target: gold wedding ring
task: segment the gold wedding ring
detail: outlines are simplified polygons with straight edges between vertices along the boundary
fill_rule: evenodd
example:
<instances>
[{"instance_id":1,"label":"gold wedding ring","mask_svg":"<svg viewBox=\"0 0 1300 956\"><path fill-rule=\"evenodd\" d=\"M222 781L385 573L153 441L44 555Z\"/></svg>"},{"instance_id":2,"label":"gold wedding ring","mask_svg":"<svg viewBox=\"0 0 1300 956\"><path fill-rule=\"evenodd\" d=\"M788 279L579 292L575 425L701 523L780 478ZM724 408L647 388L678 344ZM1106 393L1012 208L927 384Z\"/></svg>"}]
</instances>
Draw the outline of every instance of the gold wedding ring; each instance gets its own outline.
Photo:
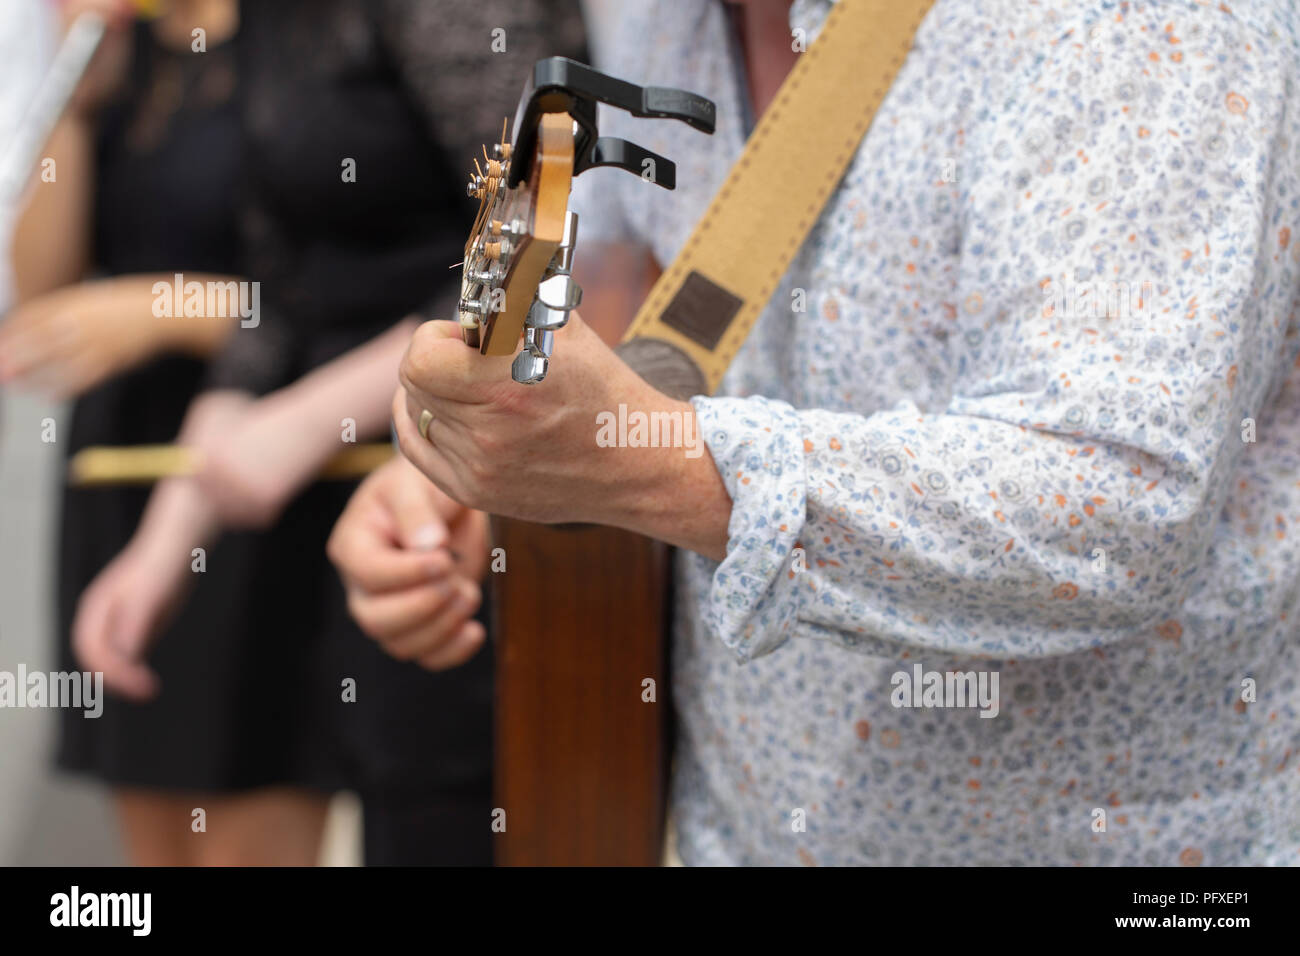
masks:
<instances>
[{"instance_id":1,"label":"gold wedding ring","mask_svg":"<svg viewBox=\"0 0 1300 956\"><path fill-rule=\"evenodd\" d=\"M422 438L427 441L429 440L428 430L434 418L433 414L428 409L422 409L418 422L418 431Z\"/></svg>"}]
</instances>

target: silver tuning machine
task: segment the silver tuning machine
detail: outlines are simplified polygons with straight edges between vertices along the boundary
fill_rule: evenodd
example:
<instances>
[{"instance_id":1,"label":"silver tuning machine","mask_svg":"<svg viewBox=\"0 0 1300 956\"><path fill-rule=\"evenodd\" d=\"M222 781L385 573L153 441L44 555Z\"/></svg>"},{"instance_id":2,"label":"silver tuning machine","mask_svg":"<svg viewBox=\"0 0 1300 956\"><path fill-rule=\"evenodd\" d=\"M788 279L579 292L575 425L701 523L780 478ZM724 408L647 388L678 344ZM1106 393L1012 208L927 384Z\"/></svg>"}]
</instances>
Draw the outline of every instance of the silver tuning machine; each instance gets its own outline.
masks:
<instances>
[{"instance_id":1,"label":"silver tuning machine","mask_svg":"<svg viewBox=\"0 0 1300 956\"><path fill-rule=\"evenodd\" d=\"M553 332L529 327L524 329L524 346L512 362L511 371L513 380L518 383L528 385L540 383L545 377L549 367L549 359L553 346Z\"/></svg>"},{"instance_id":2,"label":"silver tuning machine","mask_svg":"<svg viewBox=\"0 0 1300 956\"><path fill-rule=\"evenodd\" d=\"M549 366L549 358L552 352L554 332L566 324L571 311L581 304L582 290L573 279L570 272L576 239L578 216L570 210L566 215L562 239L543 280L538 287L535 299L525 320L523 347L512 363L512 379L520 384L536 384L545 379Z\"/></svg>"},{"instance_id":3,"label":"silver tuning machine","mask_svg":"<svg viewBox=\"0 0 1300 956\"><path fill-rule=\"evenodd\" d=\"M537 303L548 309L567 312L576 308L581 304L582 290L568 273L554 273L539 284L536 297Z\"/></svg>"}]
</instances>

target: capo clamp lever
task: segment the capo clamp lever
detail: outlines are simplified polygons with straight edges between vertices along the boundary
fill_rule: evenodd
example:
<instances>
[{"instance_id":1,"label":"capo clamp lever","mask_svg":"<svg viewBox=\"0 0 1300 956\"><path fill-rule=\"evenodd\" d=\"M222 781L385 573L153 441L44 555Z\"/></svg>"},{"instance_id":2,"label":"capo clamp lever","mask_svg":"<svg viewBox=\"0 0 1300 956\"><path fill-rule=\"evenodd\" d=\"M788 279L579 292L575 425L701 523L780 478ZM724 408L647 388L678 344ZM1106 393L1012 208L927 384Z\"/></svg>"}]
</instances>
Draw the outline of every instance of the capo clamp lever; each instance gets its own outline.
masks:
<instances>
[{"instance_id":1,"label":"capo clamp lever","mask_svg":"<svg viewBox=\"0 0 1300 956\"><path fill-rule=\"evenodd\" d=\"M601 137L595 141L585 160L575 160L574 176L594 167L605 166L620 168L669 190L676 189L676 168L674 162L654 152L629 141L614 137Z\"/></svg>"},{"instance_id":2,"label":"capo clamp lever","mask_svg":"<svg viewBox=\"0 0 1300 956\"><path fill-rule=\"evenodd\" d=\"M597 103L606 103L639 118L675 119L710 135L715 131L716 109L714 102L688 91L662 87L642 87L607 75L565 57L553 57L538 61L520 99L514 125L513 156L507 186L514 187L528 176L540 113L568 113L576 123L574 175L597 166L613 166L640 175L668 189L675 189L675 166L671 161L626 140L599 136L596 123Z\"/></svg>"}]
</instances>

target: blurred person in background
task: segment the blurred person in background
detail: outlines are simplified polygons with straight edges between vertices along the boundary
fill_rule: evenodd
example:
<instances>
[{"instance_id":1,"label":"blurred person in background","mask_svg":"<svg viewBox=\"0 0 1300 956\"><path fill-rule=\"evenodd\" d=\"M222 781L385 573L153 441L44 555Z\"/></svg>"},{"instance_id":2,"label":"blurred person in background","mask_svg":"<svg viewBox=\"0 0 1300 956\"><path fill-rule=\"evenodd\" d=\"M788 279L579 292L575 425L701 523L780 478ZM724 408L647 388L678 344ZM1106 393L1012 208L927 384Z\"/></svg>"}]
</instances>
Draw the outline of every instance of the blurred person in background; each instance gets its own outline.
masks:
<instances>
[{"instance_id":1,"label":"blurred person in background","mask_svg":"<svg viewBox=\"0 0 1300 956\"><path fill-rule=\"evenodd\" d=\"M65 615L79 661L125 698L84 743L66 729L60 762L99 773L117 786L135 856L143 862L205 862L196 847L208 846L222 862L311 862L318 840L326 790L340 780L362 795L367 863L490 863L491 657L486 653L450 676L393 660L364 638L346 614L349 598L323 557L326 535L354 485L312 483L319 467L350 440L386 434L397 363L417 320L454 313L461 248L474 212L464 193L465 170L484 144L495 141L532 63L546 54L582 55L577 2L420 3L415 0L263 0L239 4L173 4L159 23L130 30L151 46L146 68L168 65L166 37L178 38L191 84L120 67L128 118L179 132L185 108L219 110L201 95L219 52L229 60L234 82L222 129L195 123L178 163L124 177L116 198L101 164L102 187L91 191L92 137L109 135L109 106L90 128L82 99L54 136L64 197L35 196L15 245L24 304L7 331L5 377L70 393L169 349L209 358L206 369L179 375L191 390L147 389L116 410L115 430L87 434L83 443L140 443L178 434L202 454L199 475L159 482L133 535L96 539L95 578L76 601L84 576L64 589ZM486 526L478 514L450 524L421 512L424 519L383 529L402 544L401 559L370 570L396 588L417 578L435 583L434 605L381 596L375 616L393 628L414 621L455 638L467 657L484 642L480 591ZM106 273L186 272L186 282L234 272L260 284L260 313L243 327L213 317L156 319L132 282L82 283L93 266ZM91 549L84 515L109 511L112 498L70 492L64 556ZM234 263L180 254L199 240L198 210L235 220L203 226L239 239ZM125 32L126 4L102 1L117 28L93 69L103 71ZM121 357L94 365L104 348L69 346L99 324ZM211 548L221 538L189 604L194 548ZM239 528L267 529L242 556L226 557ZM183 177L224 157L234 165L207 185ZM123 260L101 259L101 233L120 230ZM182 42L206 22L208 53L190 53ZM207 837L191 835L192 810L208 810ZM235 582L213 587L219 566L235 572ZM138 148L127 121L118 150ZM152 331L125 334L134 316ZM140 254L147 242L157 243L157 261ZM119 527L133 527L141 502Z\"/></svg>"},{"instance_id":2,"label":"blurred person in background","mask_svg":"<svg viewBox=\"0 0 1300 956\"><path fill-rule=\"evenodd\" d=\"M228 338L236 318L155 318L153 285L179 272L202 279L236 277L241 267L237 210L243 172L236 0L176 0L153 22L133 21L131 4L114 0L71 0L60 8L65 27L86 12L106 17L110 30L44 152L54 163L54 181L35 183L12 242L17 306L0 327L0 381L77 399L62 443L70 455L88 446L155 443L173 438L203 377L205 364ZM129 857L141 864L314 863L329 792L337 787L323 722L311 719L306 698L293 703L263 675L274 675L289 687L299 657L290 635L274 635L259 623L259 610L287 594L309 598L255 572L274 552L274 536L230 535L212 552L207 570L198 576L160 533L134 535L149 493L140 488L65 489L62 502L58 589L61 670L77 669L69 637L80 600L93 607L108 575L89 593L87 587L109 565L113 579L136 588L195 585L160 635L155 665L166 681L166 693L137 703L110 696L100 720L62 709L56 764L66 770L94 775L112 787ZM176 504L197 513L204 507L191 483L179 482ZM214 840L196 840L190 830L194 808L204 808ZM205 30L205 53L192 52L192 29Z\"/></svg>"}]
</instances>

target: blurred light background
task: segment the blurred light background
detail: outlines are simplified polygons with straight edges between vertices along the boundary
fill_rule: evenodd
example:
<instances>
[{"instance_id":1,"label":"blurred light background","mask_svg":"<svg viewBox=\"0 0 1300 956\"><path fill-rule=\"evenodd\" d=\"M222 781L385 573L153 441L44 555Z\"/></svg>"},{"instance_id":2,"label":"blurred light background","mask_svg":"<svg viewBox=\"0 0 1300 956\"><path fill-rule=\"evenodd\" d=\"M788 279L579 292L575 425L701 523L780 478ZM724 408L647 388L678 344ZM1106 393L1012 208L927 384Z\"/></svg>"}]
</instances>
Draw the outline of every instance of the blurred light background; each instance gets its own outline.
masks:
<instances>
[{"instance_id":1,"label":"blurred light background","mask_svg":"<svg viewBox=\"0 0 1300 956\"><path fill-rule=\"evenodd\" d=\"M49 669L52 656L53 576L57 446L39 442L39 422L44 416L57 416L61 409L24 395L5 393L0 399L0 669L13 672L20 661L30 668ZM121 863L111 812L100 789L52 774L48 768L54 712L46 710L0 709L0 864ZM0 18L0 144L7 144L51 55L55 38L50 5L43 0L7 0ZM0 207L0 247L4 252L0 278L0 312L8 307L10 293L9 242L14 210Z\"/></svg>"}]
</instances>

